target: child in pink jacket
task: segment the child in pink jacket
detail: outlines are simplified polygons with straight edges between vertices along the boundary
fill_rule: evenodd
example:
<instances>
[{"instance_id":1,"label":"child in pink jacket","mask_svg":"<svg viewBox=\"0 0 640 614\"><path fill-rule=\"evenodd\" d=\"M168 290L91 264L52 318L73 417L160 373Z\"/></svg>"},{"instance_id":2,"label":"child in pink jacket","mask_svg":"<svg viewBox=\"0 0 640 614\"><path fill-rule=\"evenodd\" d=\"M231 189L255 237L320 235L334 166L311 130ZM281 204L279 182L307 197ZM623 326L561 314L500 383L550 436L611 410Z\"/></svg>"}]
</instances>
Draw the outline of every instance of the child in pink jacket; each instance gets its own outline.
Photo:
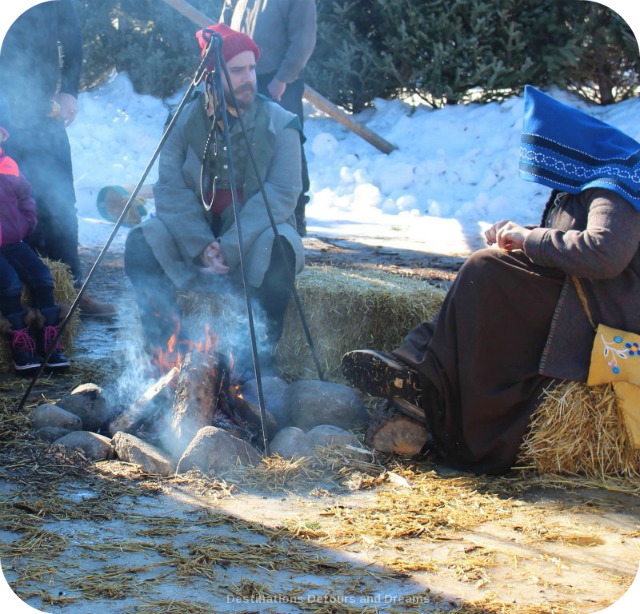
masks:
<instances>
[{"instance_id":1,"label":"child in pink jacket","mask_svg":"<svg viewBox=\"0 0 640 614\"><path fill-rule=\"evenodd\" d=\"M20 172L17 163L5 154L2 146L9 136L9 110L6 102L0 95L0 313L2 321L0 326L9 338L14 367L18 373L28 373L39 369L45 357L45 366L53 370L67 369L71 364L64 355L57 339L59 331L60 309L54 302L54 282L49 269L30 246L22 241L37 225L36 204L31 195L31 185ZM22 302L22 286L27 286L31 296L32 309L26 309Z\"/></svg>"}]
</instances>

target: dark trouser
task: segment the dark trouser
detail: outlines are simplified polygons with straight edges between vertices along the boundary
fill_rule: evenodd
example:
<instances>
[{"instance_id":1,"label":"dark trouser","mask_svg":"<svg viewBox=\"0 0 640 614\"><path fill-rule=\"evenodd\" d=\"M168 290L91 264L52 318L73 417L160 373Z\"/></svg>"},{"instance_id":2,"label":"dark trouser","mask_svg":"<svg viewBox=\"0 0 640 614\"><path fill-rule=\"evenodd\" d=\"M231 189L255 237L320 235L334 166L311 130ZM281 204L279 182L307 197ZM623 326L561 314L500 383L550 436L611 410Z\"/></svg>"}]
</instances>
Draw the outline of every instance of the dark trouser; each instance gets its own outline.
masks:
<instances>
[{"instance_id":1,"label":"dark trouser","mask_svg":"<svg viewBox=\"0 0 640 614\"><path fill-rule=\"evenodd\" d=\"M40 309L54 306L54 298L53 294L54 284L52 276L48 268L31 248L24 241L16 244L0 248L0 313L5 316L18 313L23 310L21 299L23 284L29 288L33 307Z\"/></svg>"},{"instance_id":2,"label":"dark trouser","mask_svg":"<svg viewBox=\"0 0 640 614\"><path fill-rule=\"evenodd\" d=\"M303 97L305 85L303 79L300 78L295 81L287 85L284 93L279 103L282 107L298 116L302 126L304 125ZM295 213L298 230L302 235L306 229L306 223L305 208L310 199L308 195L310 184L307 162L303 144L305 139L303 134L301 144L302 178L302 191L298 199ZM267 87L274 77L276 73L257 75L258 92L268 97L270 97Z\"/></svg>"},{"instance_id":3,"label":"dark trouser","mask_svg":"<svg viewBox=\"0 0 640 614\"><path fill-rule=\"evenodd\" d=\"M26 240L41 256L61 261L70 267L77 288L81 285L82 272L78 255L78 225L70 146L64 123L46 117L42 122L30 127L12 130L11 137L7 142L7 153L16 159L23 175L30 181L33 191L33 196L37 204L38 224L36 230Z\"/></svg>"},{"instance_id":4,"label":"dark trouser","mask_svg":"<svg viewBox=\"0 0 640 614\"><path fill-rule=\"evenodd\" d=\"M184 317L178 304L177 295L178 290L166 275L145 239L141 227L136 227L130 231L126 241L124 260L125 270L134 287L146 345L149 351L159 348L166 348L168 339L184 324ZM285 314L291 291L292 277L295 259L293 249L285 239L279 238L281 249L278 244L274 244L270 263L261 286L250 290L250 296L259 306L267 317L267 346L262 349L265 356L271 352L282 335ZM233 288L236 293L242 293L241 284L236 284Z\"/></svg>"},{"instance_id":5,"label":"dark trouser","mask_svg":"<svg viewBox=\"0 0 640 614\"><path fill-rule=\"evenodd\" d=\"M419 371L422 381L425 412L436 452L452 465L479 473L498 473L508 470L514 462L543 387L554 382L537 372L565 275L558 270L535 265L523 254L486 249L474 253L465 263L448 293L435 323L423 323L409 333L404 342L393 354Z\"/></svg>"}]
</instances>

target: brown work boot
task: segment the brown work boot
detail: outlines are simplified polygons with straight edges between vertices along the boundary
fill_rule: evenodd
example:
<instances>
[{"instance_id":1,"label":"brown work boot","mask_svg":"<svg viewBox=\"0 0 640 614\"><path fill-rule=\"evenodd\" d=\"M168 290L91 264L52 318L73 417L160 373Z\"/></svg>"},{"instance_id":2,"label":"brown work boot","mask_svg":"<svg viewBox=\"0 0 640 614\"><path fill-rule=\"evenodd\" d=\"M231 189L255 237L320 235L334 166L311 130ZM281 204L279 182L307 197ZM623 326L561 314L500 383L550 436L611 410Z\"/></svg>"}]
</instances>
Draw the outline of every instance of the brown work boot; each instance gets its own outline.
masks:
<instances>
[{"instance_id":1,"label":"brown work boot","mask_svg":"<svg viewBox=\"0 0 640 614\"><path fill-rule=\"evenodd\" d=\"M85 293L81 298L78 305L81 311L81 315L85 317L110 318L117 316L117 310L115 305L108 303L103 303Z\"/></svg>"}]
</instances>

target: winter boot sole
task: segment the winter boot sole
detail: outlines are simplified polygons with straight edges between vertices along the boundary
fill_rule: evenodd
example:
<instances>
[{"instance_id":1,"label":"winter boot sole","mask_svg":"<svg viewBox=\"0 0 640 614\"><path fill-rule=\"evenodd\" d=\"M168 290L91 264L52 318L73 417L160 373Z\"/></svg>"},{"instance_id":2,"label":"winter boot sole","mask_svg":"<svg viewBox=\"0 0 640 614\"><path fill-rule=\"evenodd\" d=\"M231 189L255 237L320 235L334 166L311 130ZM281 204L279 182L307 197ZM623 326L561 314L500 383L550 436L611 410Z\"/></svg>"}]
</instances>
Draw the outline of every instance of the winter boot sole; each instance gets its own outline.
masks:
<instances>
[{"instance_id":1,"label":"winter boot sole","mask_svg":"<svg viewBox=\"0 0 640 614\"><path fill-rule=\"evenodd\" d=\"M420 411L421 399L421 386L419 374L387 354L370 350L355 350L344 355L342 359L342 373L350 383L359 390L372 396L384 398L389 400L400 399L400 404L404 406L414 406L416 415Z\"/></svg>"},{"instance_id":2,"label":"winter boot sole","mask_svg":"<svg viewBox=\"0 0 640 614\"><path fill-rule=\"evenodd\" d=\"M19 365L14 362L13 367L16 372L20 374L28 374L36 372L41 367L41 363L31 363L23 365Z\"/></svg>"},{"instance_id":3,"label":"winter boot sole","mask_svg":"<svg viewBox=\"0 0 640 614\"><path fill-rule=\"evenodd\" d=\"M45 367L50 370L55 371L62 371L68 369L71 365L70 361L61 361L63 362L45 363Z\"/></svg>"}]
</instances>

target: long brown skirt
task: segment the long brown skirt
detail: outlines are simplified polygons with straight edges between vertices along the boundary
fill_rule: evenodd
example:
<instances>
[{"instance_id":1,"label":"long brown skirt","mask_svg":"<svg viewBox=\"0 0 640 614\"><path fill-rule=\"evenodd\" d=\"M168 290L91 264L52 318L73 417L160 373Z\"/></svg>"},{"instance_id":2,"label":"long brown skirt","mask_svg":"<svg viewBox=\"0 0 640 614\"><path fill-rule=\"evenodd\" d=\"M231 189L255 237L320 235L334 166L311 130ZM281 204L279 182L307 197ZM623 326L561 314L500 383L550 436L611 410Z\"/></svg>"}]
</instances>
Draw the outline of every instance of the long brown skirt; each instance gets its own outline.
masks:
<instances>
[{"instance_id":1,"label":"long brown skirt","mask_svg":"<svg viewBox=\"0 0 640 614\"><path fill-rule=\"evenodd\" d=\"M461 268L434 322L421 324L408 334L402 346L392 353L419 371L422 377L425 409L435 452L451 465L478 473L502 473L513 465L533 411L544 387L553 381L538 374L538 368L565 275L559 270L534 265L524 254L485 249L474 253Z\"/></svg>"}]
</instances>

